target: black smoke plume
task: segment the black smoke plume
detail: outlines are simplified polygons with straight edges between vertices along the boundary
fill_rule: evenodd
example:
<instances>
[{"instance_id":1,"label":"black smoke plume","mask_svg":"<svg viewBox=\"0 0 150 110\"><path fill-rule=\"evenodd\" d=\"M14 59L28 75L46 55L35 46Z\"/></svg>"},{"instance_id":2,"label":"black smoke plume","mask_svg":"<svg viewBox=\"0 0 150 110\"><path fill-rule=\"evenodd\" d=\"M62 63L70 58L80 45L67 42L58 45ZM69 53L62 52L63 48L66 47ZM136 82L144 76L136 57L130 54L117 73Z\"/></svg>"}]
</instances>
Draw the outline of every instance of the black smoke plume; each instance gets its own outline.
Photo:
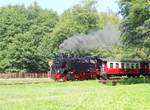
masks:
<instances>
[{"instance_id":1,"label":"black smoke plume","mask_svg":"<svg viewBox=\"0 0 150 110\"><path fill-rule=\"evenodd\" d=\"M98 30L91 32L87 34L80 34L69 38L65 40L64 41L59 47L60 48L60 52L70 51L81 50L89 50L99 48L111 49L114 46L120 44L119 35L120 37L120 32L117 27L112 26L109 22L102 30Z\"/></svg>"}]
</instances>

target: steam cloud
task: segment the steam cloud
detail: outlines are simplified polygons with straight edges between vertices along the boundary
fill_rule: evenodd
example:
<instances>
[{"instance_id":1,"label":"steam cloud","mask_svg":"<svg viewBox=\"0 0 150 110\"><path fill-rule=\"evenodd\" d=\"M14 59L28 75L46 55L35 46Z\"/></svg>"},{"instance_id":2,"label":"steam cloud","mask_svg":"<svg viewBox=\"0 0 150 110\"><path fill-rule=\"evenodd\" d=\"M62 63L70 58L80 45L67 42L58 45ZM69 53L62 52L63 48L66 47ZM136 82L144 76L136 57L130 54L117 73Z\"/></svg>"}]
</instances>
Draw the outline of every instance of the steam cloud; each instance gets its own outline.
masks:
<instances>
[{"instance_id":1,"label":"steam cloud","mask_svg":"<svg viewBox=\"0 0 150 110\"><path fill-rule=\"evenodd\" d=\"M91 32L88 34L82 34L75 36L69 38L65 40L64 41L59 47L61 52L73 50L89 50L99 48L111 49L114 45L116 45L120 43L119 36L120 36L120 32L117 28L113 26L109 23L103 28L104 29L99 31L99 30Z\"/></svg>"}]
</instances>

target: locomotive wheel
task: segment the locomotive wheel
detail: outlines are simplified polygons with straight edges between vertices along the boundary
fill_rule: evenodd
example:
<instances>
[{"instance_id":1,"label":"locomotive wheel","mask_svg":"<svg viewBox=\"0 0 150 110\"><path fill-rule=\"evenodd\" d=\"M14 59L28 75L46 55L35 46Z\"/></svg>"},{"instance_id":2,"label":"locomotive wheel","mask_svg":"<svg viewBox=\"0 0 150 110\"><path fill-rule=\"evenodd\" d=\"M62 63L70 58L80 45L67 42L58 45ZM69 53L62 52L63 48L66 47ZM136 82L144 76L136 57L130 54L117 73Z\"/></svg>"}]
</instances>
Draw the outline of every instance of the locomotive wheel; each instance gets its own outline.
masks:
<instances>
[{"instance_id":1,"label":"locomotive wheel","mask_svg":"<svg viewBox=\"0 0 150 110\"><path fill-rule=\"evenodd\" d=\"M132 75L133 78L136 78L134 77L136 76Z\"/></svg>"},{"instance_id":2,"label":"locomotive wheel","mask_svg":"<svg viewBox=\"0 0 150 110\"><path fill-rule=\"evenodd\" d=\"M74 73L70 72L68 72L67 76L68 80L72 80L71 81L75 80L75 76Z\"/></svg>"},{"instance_id":3,"label":"locomotive wheel","mask_svg":"<svg viewBox=\"0 0 150 110\"><path fill-rule=\"evenodd\" d=\"M107 80L108 79L108 75L106 74L102 74L101 77L103 80Z\"/></svg>"},{"instance_id":4,"label":"locomotive wheel","mask_svg":"<svg viewBox=\"0 0 150 110\"><path fill-rule=\"evenodd\" d=\"M132 76L128 74L127 77L130 78Z\"/></svg>"},{"instance_id":5,"label":"locomotive wheel","mask_svg":"<svg viewBox=\"0 0 150 110\"><path fill-rule=\"evenodd\" d=\"M139 76L141 75L136 75L137 78L141 77Z\"/></svg>"},{"instance_id":6,"label":"locomotive wheel","mask_svg":"<svg viewBox=\"0 0 150 110\"><path fill-rule=\"evenodd\" d=\"M148 74L145 72L141 73L143 76L147 76Z\"/></svg>"},{"instance_id":7,"label":"locomotive wheel","mask_svg":"<svg viewBox=\"0 0 150 110\"><path fill-rule=\"evenodd\" d=\"M97 75L96 78L97 79L99 80L101 76L99 75Z\"/></svg>"}]
</instances>

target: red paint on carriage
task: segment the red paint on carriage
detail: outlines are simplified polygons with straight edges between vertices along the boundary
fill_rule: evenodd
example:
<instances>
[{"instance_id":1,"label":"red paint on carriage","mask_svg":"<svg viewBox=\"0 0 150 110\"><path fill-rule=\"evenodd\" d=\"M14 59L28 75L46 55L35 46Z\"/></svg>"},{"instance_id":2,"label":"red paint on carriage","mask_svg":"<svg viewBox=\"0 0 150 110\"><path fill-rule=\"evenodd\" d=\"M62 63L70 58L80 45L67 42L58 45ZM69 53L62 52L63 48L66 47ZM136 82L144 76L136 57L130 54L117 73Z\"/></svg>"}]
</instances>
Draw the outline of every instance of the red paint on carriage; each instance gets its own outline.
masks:
<instances>
[{"instance_id":1,"label":"red paint on carriage","mask_svg":"<svg viewBox=\"0 0 150 110\"><path fill-rule=\"evenodd\" d=\"M125 61L127 62L123 61L116 61L118 62L111 60L112 61L108 60L110 61L105 60L102 65L103 71L105 74L110 75L116 75L121 76L125 75L130 76L139 76L140 74L140 70L139 61L138 63L136 62L135 64L135 61Z\"/></svg>"},{"instance_id":2,"label":"red paint on carriage","mask_svg":"<svg viewBox=\"0 0 150 110\"><path fill-rule=\"evenodd\" d=\"M125 75L129 74L138 75L140 74L140 70L138 69L125 69L119 68L115 68L111 69L113 68L109 69L108 68L105 70L106 74L111 75Z\"/></svg>"},{"instance_id":3,"label":"red paint on carriage","mask_svg":"<svg viewBox=\"0 0 150 110\"><path fill-rule=\"evenodd\" d=\"M150 75L150 68L147 69L148 75L149 77Z\"/></svg>"}]
</instances>

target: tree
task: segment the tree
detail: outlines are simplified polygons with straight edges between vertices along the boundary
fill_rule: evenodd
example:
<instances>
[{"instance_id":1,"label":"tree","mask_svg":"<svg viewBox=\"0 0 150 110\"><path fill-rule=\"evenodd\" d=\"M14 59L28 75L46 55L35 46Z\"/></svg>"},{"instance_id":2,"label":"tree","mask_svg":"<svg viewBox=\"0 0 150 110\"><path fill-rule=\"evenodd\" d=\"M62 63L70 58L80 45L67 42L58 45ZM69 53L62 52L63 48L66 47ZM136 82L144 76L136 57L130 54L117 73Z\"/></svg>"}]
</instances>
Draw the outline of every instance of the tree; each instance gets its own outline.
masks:
<instances>
[{"instance_id":1,"label":"tree","mask_svg":"<svg viewBox=\"0 0 150 110\"><path fill-rule=\"evenodd\" d=\"M93 1L85 1L87 2L83 2L83 4L78 4L76 5L72 8L65 11L61 17L59 21L55 27L54 31L50 34L50 43L47 44L50 44L51 50L52 51L54 52L56 49L56 52L59 48L59 45L66 39L75 35L82 33L87 33L89 30L98 28L98 18L99 18L96 11L95 6L95 2Z\"/></svg>"},{"instance_id":2,"label":"tree","mask_svg":"<svg viewBox=\"0 0 150 110\"><path fill-rule=\"evenodd\" d=\"M58 20L58 16L56 12L54 12L51 10L45 10L41 9L35 2L35 4L26 8L23 6L12 6L4 7L0 8L0 46L0 71L3 72L7 71L10 72L26 72L41 71L45 71L47 67L47 62L46 62L48 58L43 55L45 53L40 53L41 49L40 46L43 41L47 35L48 34L53 31L53 29L55 25Z\"/></svg>"},{"instance_id":3,"label":"tree","mask_svg":"<svg viewBox=\"0 0 150 110\"><path fill-rule=\"evenodd\" d=\"M125 46L131 46L141 48L143 47L144 41L146 39L150 36L150 28L147 27L148 24L149 26L150 17L150 13L148 0L120 0L119 5L120 3L120 13L122 14L123 18L123 22L121 23L122 39L123 43L127 45Z\"/></svg>"},{"instance_id":4,"label":"tree","mask_svg":"<svg viewBox=\"0 0 150 110\"><path fill-rule=\"evenodd\" d=\"M98 25L101 29L108 23L110 23L115 26L119 27L121 20L115 13L106 13L102 12L99 14L99 18Z\"/></svg>"},{"instance_id":5,"label":"tree","mask_svg":"<svg viewBox=\"0 0 150 110\"><path fill-rule=\"evenodd\" d=\"M150 6L148 2L148 0L120 0L120 13L122 14L123 18L123 22L121 24L121 28L122 34L121 38L126 47L133 47L135 51L136 55L135 56L141 59L150 59L149 55L150 53L149 46L148 48L149 43L150 43L148 39L149 39L150 35Z\"/></svg>"}]
</instances>

